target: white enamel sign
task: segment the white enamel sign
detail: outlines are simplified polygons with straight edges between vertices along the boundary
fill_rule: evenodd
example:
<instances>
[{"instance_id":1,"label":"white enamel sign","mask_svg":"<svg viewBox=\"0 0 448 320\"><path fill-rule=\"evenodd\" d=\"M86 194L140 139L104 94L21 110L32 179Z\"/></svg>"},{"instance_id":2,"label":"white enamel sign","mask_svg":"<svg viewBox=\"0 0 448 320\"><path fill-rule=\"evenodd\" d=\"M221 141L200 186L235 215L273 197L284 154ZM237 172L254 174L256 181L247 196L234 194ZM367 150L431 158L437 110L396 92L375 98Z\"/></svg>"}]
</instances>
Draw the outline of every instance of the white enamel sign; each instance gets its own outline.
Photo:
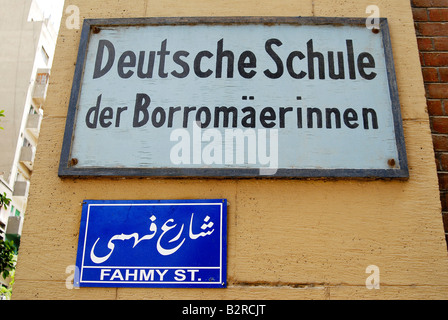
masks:
<instances>
[{"instance_id":1,"label":"white enamel sign","mask_svg":"<svg viewBox=\"0 0 448 320\"><path fill-rule=\"evenodd\" d=\"M86 20L83 30L67 120L67 126L61 158L60 175L176 176L220 176L233 177L256 176L279 177L407 177L408 173L398 98L387 21L382 18L379 33L368 29L360 19L290 18L190 18L154 19Z\"/></svg>"}]
</instances>

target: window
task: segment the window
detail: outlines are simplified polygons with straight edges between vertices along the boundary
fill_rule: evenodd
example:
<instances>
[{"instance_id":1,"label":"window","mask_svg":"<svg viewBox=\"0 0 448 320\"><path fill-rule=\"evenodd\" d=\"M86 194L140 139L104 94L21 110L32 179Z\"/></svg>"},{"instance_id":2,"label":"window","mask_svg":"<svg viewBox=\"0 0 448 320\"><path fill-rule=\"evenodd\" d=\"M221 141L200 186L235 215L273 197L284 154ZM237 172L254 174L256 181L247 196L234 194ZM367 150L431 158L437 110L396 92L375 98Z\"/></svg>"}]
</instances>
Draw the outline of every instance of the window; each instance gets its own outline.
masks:
<instances>
[{"instance_id":1,"label":"window","mask_svg":"<svg viewBox=\"0 0 448 320\"><path fill-rule=\"evenodd\" d=\"M23 145L21 146L28 147L33 145L30 143L28 139L24 138L23 143Z\"/></svg>"},{"instance_id":2,"label":"window","mask_svg":"<svg viewBox=\"0 0 448 320\"><path fill-rule=\"evenodd\" d=\"M17 217L21 215L21 212L16 208L12 205L11 204L10 211L10 216L15 216Z\"/></svg>"},{"instance_id":3,"label":"window","mask_svg":"<svg viewBox=\"0 0 448 320\"><path fill-rule=\"evenodd\" d=\"M4 235L6 226L5 223L0 221L0 239L4 240L2 239L4 239Z\"/></svg>"},{"instance_id":4,"label":"window","mask_svg":"<svg viewBox=\"0 0 448 320\"><path fill-rule=\"evenodd\" d=\"M41 47L41 53L43 60L44 61L46 65L48 65L49 57L45 49L43 48L45 47Z\"/></svg>"},{"instance_id":5,"label":"window","mask_svg":"<svg viewBox=\"0 0 448 320\"><path fill-rule=\"evenodd\" d=\"M29 114L37 114L38 113L35 109L33 105L31 105L30 108Z\"/></svg>"},{"instance_id":6,"label":"window","mask_svg":"<svg viewBox=\"0 0 448 320\"><path fill-rule=\"evenodd\" d=\"M48 81L49 75L48 73L37 73L36 78L36 83L42 85L46 85Z\"/></svg>"}]
</instances>

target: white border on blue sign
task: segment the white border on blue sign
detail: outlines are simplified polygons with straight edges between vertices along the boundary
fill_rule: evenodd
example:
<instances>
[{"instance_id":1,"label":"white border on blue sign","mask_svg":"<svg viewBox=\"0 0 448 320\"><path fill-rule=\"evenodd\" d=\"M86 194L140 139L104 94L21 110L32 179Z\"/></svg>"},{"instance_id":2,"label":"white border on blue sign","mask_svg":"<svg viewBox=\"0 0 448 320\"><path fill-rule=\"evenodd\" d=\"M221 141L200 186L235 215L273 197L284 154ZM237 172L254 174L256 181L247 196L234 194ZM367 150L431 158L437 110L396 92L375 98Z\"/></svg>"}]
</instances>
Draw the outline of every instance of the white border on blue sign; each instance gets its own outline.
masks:
<instances>
[{"instance_id":1,"label":"white border on blue sign","mask_svg":"<svg viewBox=\"0 0 448 320\"><path fill-rule=\"evenodd\" d=\"M223 202L218 203L216 202L208 202L204 203L200 202L179 202L157 203L131 203L87 203L87 211L83 242L81 266L80 265L79 285L84 284L94 284L98 283L109 284L127 284L142 285L146 284L163 285L175 284L190 285L221 285L225 283L223 276L223 244L224 232L225 232L223 224ZM192 267L184 266L158 267L160 266L132 267L132 269L155 269L159 268L168 269L186 269L190 268L199 269L216 269L220 270L219 275L219 281L202 282L194 281L184 281L180 282L176 281L105 281L83 280L83 272L84 268L88 269L101 268L99 269L108 268L129 268L129 266L85 266L84 261L90 213L90 206L128 206L130 205L135 206L156 206L189 205L218 205L220 208L220 249L219 266L215 267L202 267L196 266Z\"/></svg>"}]
</instances>

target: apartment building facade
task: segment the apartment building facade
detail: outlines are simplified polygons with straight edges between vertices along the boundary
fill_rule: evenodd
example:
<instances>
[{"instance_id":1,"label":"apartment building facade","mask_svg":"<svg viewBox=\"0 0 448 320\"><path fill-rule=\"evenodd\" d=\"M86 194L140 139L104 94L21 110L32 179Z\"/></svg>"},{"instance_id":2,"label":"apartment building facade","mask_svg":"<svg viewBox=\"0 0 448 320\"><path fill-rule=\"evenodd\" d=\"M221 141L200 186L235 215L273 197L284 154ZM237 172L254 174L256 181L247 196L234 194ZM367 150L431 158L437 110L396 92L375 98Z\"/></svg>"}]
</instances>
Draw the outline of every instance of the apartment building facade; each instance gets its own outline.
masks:
<instances>
[{"instance_id":1,"label":"apartment building facade","mask_svg":"<svg viewBox=\"0 0 448 320\"><path fill-rule=\"evenodd\" d=\"M0 142L0 193L11 200L10 205L0 208L0 238L14 241L17 247L20 243L20 237L27 204L29 186L33 168L35 154L43 115L43 105L49 80L50 70L53 59L57 33L49 19L44 17L44 13L34 0L21 0L13 1L1 0L0 25L0 73L4 81L0 89L0 110L4 110L5 117L1 119Z\"/></svg>"}]
</instances>

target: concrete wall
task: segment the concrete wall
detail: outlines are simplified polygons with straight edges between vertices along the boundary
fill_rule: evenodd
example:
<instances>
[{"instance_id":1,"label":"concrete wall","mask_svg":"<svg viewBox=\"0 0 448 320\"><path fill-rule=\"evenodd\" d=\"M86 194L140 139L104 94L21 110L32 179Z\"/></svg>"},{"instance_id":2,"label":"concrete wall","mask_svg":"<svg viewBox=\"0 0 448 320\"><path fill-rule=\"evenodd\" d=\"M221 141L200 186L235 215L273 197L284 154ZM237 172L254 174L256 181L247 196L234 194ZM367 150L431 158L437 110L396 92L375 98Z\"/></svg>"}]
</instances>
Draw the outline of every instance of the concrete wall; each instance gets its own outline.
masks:
<instances>
[{"instance_id":1,"label":"concrete wall","mask_svg":"<svg viewBox=\"0 0 448 320\"><path fill-rule=\"evenodd\" d=\"M86 179L60 179L57 173L68 104L81 29L68 29L64 22L71 14L64 15L58 40L46 104L30 194L27 217L24 225L13 299L294 299L440 299L448 297L448 260L441 215L436 168L412 14L409 0L375 1L382 16L389 20L410 172L408 181L318 180L297 180L137 179L90 178ZM230 204L228 211L228 289L164 289L96 288L66 289L67 267L75 265L82 199L187 199L191 198L227 198ZM275 1L145 1L94 1L66 1L65 8L72 3L79 8L80 18L94 18L164 16L320 16L367 17L366 8L372 1L346 0L318 1L307 0ZM366 289L366 267L376 264L380 271L380 289Z\"/></svg>"}]
</instances>

